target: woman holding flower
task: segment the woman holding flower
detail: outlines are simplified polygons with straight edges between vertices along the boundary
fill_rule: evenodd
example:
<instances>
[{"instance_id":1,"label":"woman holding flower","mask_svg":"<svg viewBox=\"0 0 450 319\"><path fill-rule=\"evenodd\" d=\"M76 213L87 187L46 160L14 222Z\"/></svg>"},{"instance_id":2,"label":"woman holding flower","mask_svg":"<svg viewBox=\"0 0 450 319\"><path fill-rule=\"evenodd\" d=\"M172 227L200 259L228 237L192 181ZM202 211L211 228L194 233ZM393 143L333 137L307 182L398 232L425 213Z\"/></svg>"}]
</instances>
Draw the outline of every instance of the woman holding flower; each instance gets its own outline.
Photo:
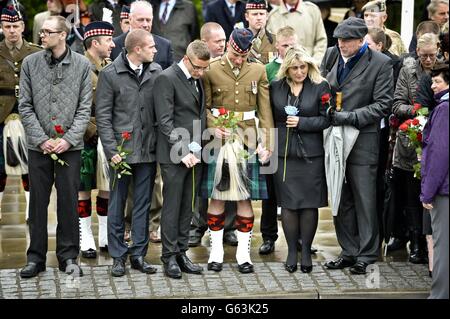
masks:
<instances>
[{"instance_id":1,"label":"woman holding flower","mask_svg":"<svg viewBox=\"0 0 450 319\"><path fill-rule=\"evenodd\" d=\"M396 191L396 206L395 210L399 215L399 219L395 220L396 228L401 228L403 216L405 217L410 243L411 241L409 261L416 264L427 264L426 244L425 237L422 232L423 223L422 221L423 209L419 199L420 191L420 180L414 177L414 168L418 162L418 157L416 149L407 134L407 132L400 127L397 136L393 156L394 178L394 187ZM438 46L438 39L436 35L427 32L418 39L417 53L418 59L408 58L404 59L404 65L400 72L394 96L393 111L394 115L404 124L411 125L414 118L420 113L420 105L415 103L417 95L416 87L421 77L430 72L437 60ZM397 230L396 239L406 235ZM403 242L408 241L405 238Z\"/></svg>"},{"instance_id":2,"label":"woman holding flower","mask_svg":"<svg viewBox=\"0 0 450 319\"><path fill-rule=\"evenodd\" d=\"M270 88L271 104L275 125L278 130L278 169L274 176L274 182L278 206L282 206L282 223L288 246L288 254L285 267L287 271L292 272L297 271L297 242L300 234L302 242L301 268L302 272L311 272L312 264L310 249L316 231L318 220L318 208L327 205L327 189L324 164L323 135L323 130L330 125L326 115L327 108L332 104L331 93L328 83L322 78L314 61L302 48L290 48L287 53L278 73L278 80L271 83Z\"/></svg>"}]
</instances>

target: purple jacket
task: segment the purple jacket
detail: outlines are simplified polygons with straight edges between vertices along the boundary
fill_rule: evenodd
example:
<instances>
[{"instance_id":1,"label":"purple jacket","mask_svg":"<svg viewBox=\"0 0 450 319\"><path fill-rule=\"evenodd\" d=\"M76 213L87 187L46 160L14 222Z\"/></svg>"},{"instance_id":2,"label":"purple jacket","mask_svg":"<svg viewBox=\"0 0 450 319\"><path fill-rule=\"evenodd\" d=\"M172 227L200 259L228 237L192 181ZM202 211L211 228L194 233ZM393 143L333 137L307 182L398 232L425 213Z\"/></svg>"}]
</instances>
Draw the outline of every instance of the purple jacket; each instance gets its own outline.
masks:
<instances>
[{"instance_id":1,"label":"purple jacket","mask_svg":"<svg viewBox=\"0 0 450 319\"><path fill-rule=\"evenodd\" d=\"M424 203L432 203L436 195L449 195L449 115L448 90L435 94L435 98L439 103L431 113L423 132L423 146L421 174L422 174L420 200Z\"/></svg>"}]
</instances>

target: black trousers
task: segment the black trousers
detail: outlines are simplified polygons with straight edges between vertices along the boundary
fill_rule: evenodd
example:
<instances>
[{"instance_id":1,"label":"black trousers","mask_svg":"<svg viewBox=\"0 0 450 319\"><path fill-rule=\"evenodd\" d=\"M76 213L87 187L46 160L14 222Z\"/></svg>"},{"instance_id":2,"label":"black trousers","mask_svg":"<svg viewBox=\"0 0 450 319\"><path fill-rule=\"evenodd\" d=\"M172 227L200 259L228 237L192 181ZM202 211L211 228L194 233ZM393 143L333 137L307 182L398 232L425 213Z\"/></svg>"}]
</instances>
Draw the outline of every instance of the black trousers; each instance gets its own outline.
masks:
<instances>
[{"instance_id":1,"label":"black trousers","mask_svg":"<svg viewBox=\"0 0 450 319\"><path fill-rule=\"evenodd\" d=\"M152 163L144 163L130 164L132 176L123 175L121 179L116 179L116 184L114 188L112 186L113 177L116 172L111 168L110 196L108 210L108 251L112 258L126 258L127 254L134 256L146 256L148 248L149 238L149 213L151 205L151 199L156 171L156 163ZM129 247L124 241L125 223L124 216L125 204L127 199L129 186L132 183L133 193L132 198L133 202L131 232L132 240L133 244Z\"/></svg>"},{"instance_id":2,"label":"black trousers","mask_svg":"<svg viewBox=\"0 0 450 319\"><path fill-rule=\"evenodd\" d=\"M57 218L56 243L56 253L59 264L68 259L73 259L78 257L79 251L79 226L77 206L78 204L78 192L80 180L81 151L69 151L58 155L59 158L67 162L69 166L62 166L51 158L50 155L35 151L29 150L28 156L28 160L30 183L30 197L29 220L30 244L27 253L27 262L45 263L48 246L48 234L47 230L48 216L48 207L53 184L55 184L57 195Z\"/></svg>"},{"instance_id":3,"label":"black trousers","mask_svg":"<svg viewBox=\"0 0 450 319\"><path fill-rule=\"evenodd\" d=\"M164 198L161 216L162 262L167 263L170 257L176 255L184 253L188 250L189 233L192 216L192 196L194 191L193 186L193 168L188 168L183 164L173 165L175 164L160 164L161 171L163 182L163 198ZM195 165L195 193L198 193L201 180L201 164Z\"/></svg>"},{"instance_id":4,"label":"black trousers","mask_svg":"<svg viewBox=\"0 0 450 319\"><path fill-rule=\"evenodd\" d=\"M273 179L273 175L268 174L266 177L267 189L269 198L262 201L262 210L260 227L263 239L264 240L269 240L276 241L278 237L278 231L277 208L277 204L275 191Z\"/></svg>"}]
</instances>

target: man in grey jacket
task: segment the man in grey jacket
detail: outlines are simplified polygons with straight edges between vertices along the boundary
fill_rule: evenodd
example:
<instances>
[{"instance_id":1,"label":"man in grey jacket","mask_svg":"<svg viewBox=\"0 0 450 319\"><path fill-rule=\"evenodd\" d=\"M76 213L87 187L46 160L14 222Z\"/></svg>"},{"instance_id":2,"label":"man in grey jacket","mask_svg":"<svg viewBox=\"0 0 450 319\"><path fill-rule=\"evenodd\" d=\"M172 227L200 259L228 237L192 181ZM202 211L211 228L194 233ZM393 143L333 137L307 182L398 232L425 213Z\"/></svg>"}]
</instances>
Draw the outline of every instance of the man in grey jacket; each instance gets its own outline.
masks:
<instances>
[{"instance_id":1,"label":"man in grey jacket","mask_svg":"<svg viewBox=\"0 0 450 319\"><path fill-rule=\"evenodd\" d=\"M48 237L47 230L47 211L53 183L55 183L57 194L57 213L58 221L56 253L60 270L69 273L76 271L78 275L83 275L76 262L79 252L79 226L77 208L77 201L80 178L81 151L83 147L83 136L89 120L92 95L90 63L85 57L74 52L66 45L66 38L70 30L64 18L60 16L52 16L45 21L40 32L42 43L45 50L31 55L25 58L22 66L20 82L19 110L27 137L29 174L32 187L30 193L30 214L29 218L30 244L27 254L27 264L20 272L21 278L30 278L45 270Z\"/></svg>"},{"instance_id":2,"label":"man in grey jacket","mask_svg":"<svg viewBox=\"0 0 450 319\"><path fill-rule=\"evenodd\" d=\"M127 255L130 254L131 267L145 273L151 274L156 272L156 268L147 263L144 259L147 253L149 238L148 228L151 199L156 172L155 153L156 137L154 128L156 124L153 106L153 87L156 76L161 72L161 67L153 61L156 52L155 43L151 34L147 30L137 29L129 32L125 40L125 48L117 58L100 72L96 95L96 115L97 127L104 149L106 156L115 166L125 160L127 164L119 164L128 166L133 176L132 182L133 196L132 227L131 231L133 243L129 248L124 240L125 223L123 215L131 177L127 175L117 176L122 170L117 171L111 170L111 181L116 181L110 184L110 194L108 224L108 250L114 261L111 272L112 276L125 276L125 263ZM122 147L129 151L129 155L123 158Z\"/></svg>"},{"instance_id":3,"label":"man in grey jacket","mask_svg":"<svg viewBox=\"0 0 450 319\"><path fill-rule=\"evenodd\" d=\"M340 205L338 214L334 219L337 238L342 250L341 254L336 260L327 262L325 266L330 269L339 269L350 267L350 272L357 274L365 274L368 265L376 262L379 252L379 236L376 206L376 184L379 144L379 134L380 120L389 113L393 97L393 73L390 59L386 56L370 49L364 39L368 31L367 27L362 19L351 17L339 24L334 33L334 37L338 39L338 47L329 48L322 64L322 73L327 79L331 86L333 93L342 91L342 112L331 112L331 122L333 126L353 126L360 130L359 135L348 158L345 174L346 180L343 185Z\"/></svg>"}]
</instances>

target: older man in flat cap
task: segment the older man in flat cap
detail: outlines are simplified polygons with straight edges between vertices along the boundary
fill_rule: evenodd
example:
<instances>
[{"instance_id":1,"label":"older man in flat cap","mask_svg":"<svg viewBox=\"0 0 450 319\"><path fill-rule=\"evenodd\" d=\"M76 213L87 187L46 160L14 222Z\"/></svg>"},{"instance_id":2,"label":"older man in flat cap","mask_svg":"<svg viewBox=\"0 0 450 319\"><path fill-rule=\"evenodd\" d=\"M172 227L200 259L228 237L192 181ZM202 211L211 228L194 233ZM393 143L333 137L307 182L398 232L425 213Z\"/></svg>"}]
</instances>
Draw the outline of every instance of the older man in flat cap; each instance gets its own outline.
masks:
<instances>
[{"instance_id":1,"label":"older man in flat cap","mask_svg":"<svg viewBox=\"0 0 450 319\"><path fill-rule=\"evenodd\" d=\"M204 85L206 100L207 126L213 133L215 137L211 143L217 142L220 148L222 139L229 140L231 131L217 124L217 108L223 108L233 112L238 121L240 132L246 131L245 137L241 134L236 138L251 154L256 150L261 161L265 162L270 157L273 146L268 135L263 133L257 141L256 112L259 119L259 127L266 131L274 127L273 120L269 99L268 82L264 65L247 61L253 35L249 29L234 29L227 45L227 53L210 63L210 70L206 72L204 79ZM221 271L222 267L224 251L222 242L225 217L224 208L225 200L237 201L237 213L235 221L238 244L236 255L238 270L242 273L250 273L254 271L250 256L250 247L254 216L250 200L267 199L267 190L264 176L259 172L259 162L254 159L246 164L247 170L245 179L248 183L245 188L249 192L237 192L234 197L224 195L230 193L230 179L236 177L230 165L228 182L222 166L216 165L217 159L213 157L212 161L205 159L207 163L202 184L202 196L212 199L206 216L211 238L211 250L208 262L208 270ZM223 173L219 183L215 183L216 169L221 169Z\"/></svg>"},{"instance_id":2,"label":"older man in flat cap","mask_svg":"<svg viewBox=\"0 0 450 319\"><path fill-rule=\"evenodd\" d=\"M333 126L353 126L359 130L359 135L348 158L345 175L347 182L343 184L341 200L338 213L334 220L337 238L342 250L341 254L336 260L327 262L325 266L330 269L342 269L348 267L353 274L365 274L368 265L376 262L379 252L379 236L376 205L376 185L379 143L379 134L380 120L390 112L393 96L393 75L390 59L386 56L370 49L364 41L364 37L368 31L367 27L362 19L351 17L339 24L334 33L334 37L338 39L338 48L334 47L328 49L321 67L323 76L327 78L332 88L333 93L342 92L342 110L329 113Z\"/></svg>"},{"instance_id":3,"label":"older man in flat cap","mask_svg":"<svg viewBox=\"0 0 450 319\"><path fill-rule=\"evenodd\" d=\"M386 28L384 24L386 21L388 16L386 12L387 11L386 4L385 0L377 0L369 2L362 8L364 13L364 18L366 25L370 28L380 28L384 30L387 35L391 38L392 42L389 52L398 56L401 56L402 54L407 52L400 35L396 31Z\"/></svg>"}]
</instances>

